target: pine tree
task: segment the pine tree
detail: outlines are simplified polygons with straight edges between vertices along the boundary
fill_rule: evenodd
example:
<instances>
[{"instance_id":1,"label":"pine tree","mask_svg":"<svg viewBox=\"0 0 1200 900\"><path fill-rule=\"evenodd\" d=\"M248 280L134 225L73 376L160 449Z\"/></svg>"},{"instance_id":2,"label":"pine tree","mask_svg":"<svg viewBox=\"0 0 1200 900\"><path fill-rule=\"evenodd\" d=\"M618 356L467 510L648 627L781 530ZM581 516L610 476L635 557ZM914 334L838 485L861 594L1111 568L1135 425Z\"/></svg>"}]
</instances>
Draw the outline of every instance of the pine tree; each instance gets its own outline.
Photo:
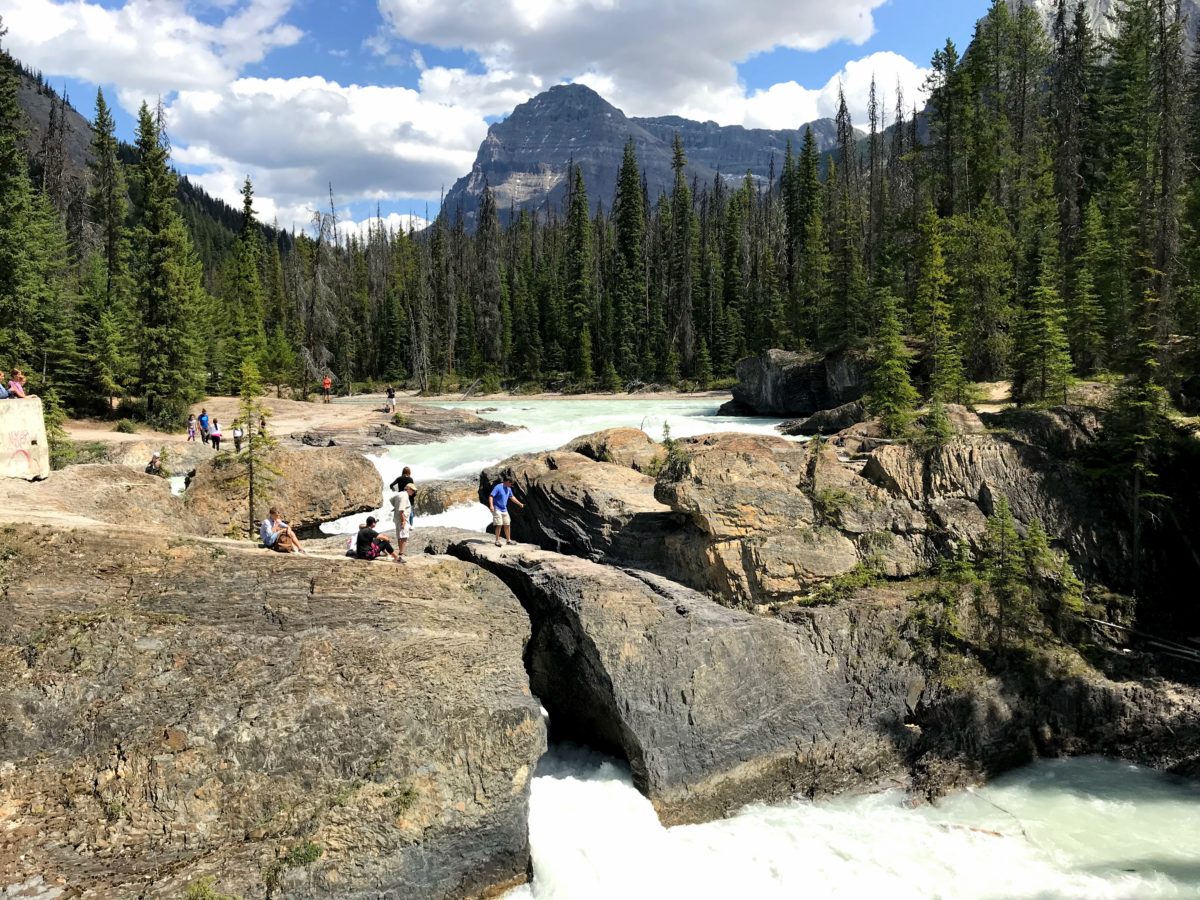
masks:
<instances>
[{"instance_id":1,"label":"pine tree","mask_svg":"<svg viewBox=\"0 0 1200 900\"><path fill-rule=\"evenodd\" d=\"M260 278L263 252L260 233L254 217L253 199L254 193L251 180L247 176L242 187L243 208L240 227L229 265L224 287L226 314L233 330L233 337L238 361L261 356L267 345L263 321L264 296Z\"/></svg>"},{"instance_id":2,"label":"pine tree","mask_svg":"<svg viewBox=\"0 0 1200 900\"><path fill-rule=\"evenodd\" d=\"M921 223L917 287L914 312L914 327L925 336L927 367L930 373L929 395L931 399L943 404L969 402L969 390L963 367L959 342L951 327L951 314L945 296L948 283L942 247L942 225L932 206L928 206Z\"/></svg>"},{"instance_id":3,"label":"pine tree","mask_svg":"<svg viewBox=\"0 0 1200 900\"><path fill-rule=\"evenodd\" d=\"M571 175L573 185L568 210L565 286L570 332L577 339L571 352L581 354L583 332L589 332L589 351L592 343L590 337L596 310L593 283L592 236L589 203L581 168L575 166ZM590 370L586 378L589 382L592 376Z\"/></svg>"},{"instance_id":4,"label":"pine tree","mask_svg":"<svg viewBox=\"0 0 1200 900\"><path fill-rule=\"evenodd\" d=\"M1103 313L1099 292L1104 282L1104 265L1107 249L1100 209L1096 201L1090 201L1083 214L1082 228L1078 243L1080 252L1076 259L1074 281L1067 320L1069 344L1076 371L1082 376L1099 370L1103 359Z\"/></svg>"},{"instance_id":5,"label":"pine tree","mask_svg":"<svg viewBox=\"0 0 1200 900\"><path fill-rule=\"evenodd\" d=\"M1057 286L1059 279L1056 241L1047 234L1044 244L1038 280L1022 314L1017 331L1012 393L1015 400L1020 404L1065 403L1070 380L1071 362L1065 329L1061 297Z\"/></svg>"},{"instance_id":6,"label":"pine tree","mask_svg":"<svg viewBox=\"0 0 1200 900\"><path fill-rule=\"evenodd\" d=\"M1022 636L1031 628L1036 610L1029 587L1026 569L1025 545L1019 536L1007 498L1000 496L986 526L981 553L985 578L996 606L994 631L996 649L1004 650L1015 633Z\"/></svg>"},{"instance_id":7,"label":"pine tree","mask_svg":"<svg viewBox=\"0 0 1200 900\"><path fill-rule=\"evenodd\" d=\"M637 375L636 345L637 324L648 301L645 262L645 207L634 142L631 138L625 145L622 162L619 172L613 210L615 241L613 308L613 339L617 369L624 378L632 379Z\"/></svg>"},{"instance_id":8,"label":"pine tree","mask_svg":"<svg viewBox=\"0 0 1200 900\"><path fill-rule=\"evenodd\" d=\"M912 355L905 346L899 316L897 299L886 289L879 289L875 297L875 308L879 317L872 361L874 366L871 378L871 389L867 399L868 410L879 417L887 434L896 437L903 435L911 422L918 396L909 376Z\"/></svg>"},{"instance_id":9,"label":"pine tree","mask_svg":"<svg viewBox=\"0 0 1200 900\"><path fill-rule=\"evenodd\" d=\"M179 429L189 404L199 396L202 379L200 369L202 351L201 338L194 329L198 310L203 302L199 264L177 208L175 174L168 168L168 155L161 124L161 110L155 116L144 102L139 112L137 144L137 184L142 203L133 237L134 259L134 291L140 322L137 344L141 364L139 383L147 419L160 428Z\"/></svg>"},{"instance_id":10,"label":"pine tree","mask_svg":"<svg viewBox=\"0 0 1200 900\"><path fill-rule=\"evenodd\" d=\"M239 416L244 428L245 438L242 449L237 454L237 464L242 469L241 478L247 490L248 535L255 536L255 519L261 517L261 506L266 501L270 485L281 472L270 463L267 453L276 444L267 427L270 411L262 401L263 387L257 365L253 358L247 357L240 368Z\"/></svg>"}]
</instances>

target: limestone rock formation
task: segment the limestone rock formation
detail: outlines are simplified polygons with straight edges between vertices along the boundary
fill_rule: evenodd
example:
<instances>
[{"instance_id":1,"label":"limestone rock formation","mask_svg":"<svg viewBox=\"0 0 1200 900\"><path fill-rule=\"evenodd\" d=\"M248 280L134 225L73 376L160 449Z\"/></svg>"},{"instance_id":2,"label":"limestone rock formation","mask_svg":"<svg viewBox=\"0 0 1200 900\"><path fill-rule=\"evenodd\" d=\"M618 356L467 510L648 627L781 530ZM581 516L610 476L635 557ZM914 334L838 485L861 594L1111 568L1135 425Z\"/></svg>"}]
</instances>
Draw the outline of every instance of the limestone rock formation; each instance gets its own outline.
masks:
<instances>
[{"instance_id":1,"label":"limestone rock formation","mask_svg":"<svg viewBox=\"0 0 1200 900\"><path fill-rule=\"evenodd\" d=\"M188 475L194 472L201 464L214 458L216 454L212 447L200 441L163 441L137 440L109 444L105 449L105 457L109 462L142 470L155 452L161 452L164 469L171 475ZM232 448L232 438L228 438L227 445Z\"/></svg>"},{"instance_id":2,"label":"limestone rock formation","mask_svg":"<svg viewBox=\"0 0 1200 900\"><path fill-rule=\"evenodd\" d=\"M676 526L677 517L654 497L654 479L627 467L611 463L592 461L578 452L556 451L514 457L481 472L478 497L485 505L492 487L506 474L513 476L515 495L527 508L510 507L513 538L592 559L619 560L629 563L651 564L660 554L663 540Z\"/></svg>"},{"instance_id":3,"label":"limestone rock formation","mask_svg":"<svg viewBox=\"0 0 1200 900\"><path fill-rule=\"evenodd\" d=\"M158 528L165 532L197 533L200 525L180 497L172 496L168 479L146 474L139 468L110 464L79 464L51 472L45 480L33 483L0 478L0 507L4 519L25 522L55 521L74 524L107 523Z\"/></svg>"},{"instance_id":4,"label":"limestone rock formation","mask_svg":"<svg viewBox=\"0 0 1200 900\"><path fill-rule=\"evenodd\" d=\"M525 613L500 581L471 565L427 556L405 568L343 560L286 557L230 542L183 541L160 532L119 529L76 532L18 527L0 537L0 889L41 878L72 896L178 898L195 878L211 876L220 892L248 897L348 898L480 896L526 879L529 863L526 823L530 774L545 748L545 729L520 659L530 631Z\"/></svg>"},{"instance_id":5,"label":"limestone rock formation","mask_svg":"<svg viewBox=\"0 0 1200 900\"><path fill-rule=\"evenodd\" d=\"M276 506L294 528L307 529L345 516L377 509L381 500L380 477L373 464L358 452L347 448L296 450L276 448L258 463L278 472L260 498L256 497L255 519L260 520L271 506ZM247 493L244 468L229 454L221 454L198 467L184 494L186 505L199 524L199 533L213 535L244 533L248 526Z\"/></svg>"},{"instance_id":6,"label":"limestone rock formation","mask_svg":"<svg viewBox=\"0 0 1200 900\"><path fill-rule=\"evenodd\" d=\"M738 361L735 371L739 382L733 389L733 400L722 407L722 413L793 417L808 417L821 410L831 409L861 398L867 389L867 366L862 358L849 353L840 353L827 356L814 353L799 353L772 349L758 357L752 357Z\"/></svg>"},{"instance_id":7,"label":"limestone rock formation","mask_svg":"<svg viewBox=\"0 0 1200 900\"><path fill-rule=\"evenodd\" d=\"M423 516L439 514L455 506L477 502L478 486L476 481L438 480L419 483L414 497L415 513L419 516Z\"/></svg>"},{"instance_id":8,"label":"limestone rock formation","mask_svg":"<svg viewBox=\"0 0 1200 900\"><path fill-rule=\"evenodd\" d=\"M660 443L656 442L640 429L630 428L613 428L578 437L563 446L563 450L582 454L595 461L612 463L650 474L656 472L666 455L666 448Z\"/></svg>"},{"instance_id":9,"label":"limestone rock formation","mask_svg":"<svg viewBox=\"0 0 1200 900\"><path fill-rule=\"evenodd\" d=\"M532 689L547 708L555 735L604 747L629 759L636 784L653 802L665 824L713 819L753 800L831 793L881 779L901 766L908 737L901 723L923 690L923 677L896 642L904 611L894 605L814 609L791 624L725 608L694 591L652 575L620 570L526 546L497 548L478 538L453 544L450 551L499 575L529 609L534 630L528 654Z\"/></svg>"},{"instance_id":10,"label":"limestone rock formation","mask_svg":"<svg viewBox=\"0 0 1200 900\"><path fill-rule=\"evenodd\" d=\"M511 210L541 214L561 206L567 191L567 168L572 162L582 169L593 211L601 204L610 209L625 144L633 139L650 198L669 191L672 183L672 142L678 132L688 158L687 177L711 184L719 172L740 182L747 172L764 181L773 166L778 173L789 141L796 152L803 143L804 129L773 131L695 122L675 116L655 118L630 118L583 84L557 85L517 106L505 119L490 126L469 174L458 180L448 193L442 206L454 216L461 207L467 227L474 228L485 183L493 191L500 214L506 218ZM837 139L833 121L825 119L811 123L819 151L831 148Z\"/></svg>"},{"instance_id":11,"label":"limestone rock formation","mask_svg":"<svg viewBox=\"0 0 1200 900\"><path fill-rule=\"evenodd\" d=\"M781 434L792 436L826 435L842 431L864 421L868 415L862 402L854 401L831 409L819 410L806 418L782 423L778 428Z\"/></svg>"}]
</instances>

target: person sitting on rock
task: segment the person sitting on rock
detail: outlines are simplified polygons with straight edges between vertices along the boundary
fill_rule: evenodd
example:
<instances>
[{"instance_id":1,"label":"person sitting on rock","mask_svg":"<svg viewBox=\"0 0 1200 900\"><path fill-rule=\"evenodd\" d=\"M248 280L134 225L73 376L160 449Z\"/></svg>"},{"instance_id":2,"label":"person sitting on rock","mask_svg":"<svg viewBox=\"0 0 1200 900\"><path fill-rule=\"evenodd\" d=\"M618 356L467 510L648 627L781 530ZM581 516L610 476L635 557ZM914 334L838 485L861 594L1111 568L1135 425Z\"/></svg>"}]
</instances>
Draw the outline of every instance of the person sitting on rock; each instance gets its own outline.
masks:
<instances>
[{"instance_id":1,"label":"person sitting on rock","mask_svg":"<svg viewBox=\"0 0 1200 900\"><path fill-rule=\"evenodd\" d=\"M157 451L153 453L151 458L144 470L146 474L153 475L163 476L164 473L161 462L161 454Z\"/></svg>"},{"instance_id":2,"label":"person sitting on rock","mask_svg":"<svg viewBox=\"0 0 1200 900\"><path fill-rule=\"evenodd\" d=\"M513 479L511 474L506 474L500 482L493 487L488 499L488 503L493 515L493 523L496 546L501 546L501 530L503 529L505 539L509 545L515 543L511 538L511 519L506 506L511 501L523 509L525 505L513 496Z\"/></svg>"},{"instance_id":3,"label":"person sitting on rock","mask_svg":"<svg viewBox=\"0 0 1200 900\"><path fill-rule=\"evenodd\" d=\"M276 507L270 507L267 517L263 519L260 525L260 536L264 547L280 552L291 553L301 553L305 552L291 527L283 521Z\"/></svg>"},{"instance_id":4,"label":"person sitting on rock","mask_svg":"<svg viewBox=\"0 0 1200 900\"><path fill-rule=\"evenodd\" d=\"M396 556L394 548L386 536L379 534L374 527L377 523L377 519L370 515L359 529L356 540L356 555L357 559L374 560L385 554L395 562Z\"/></svg>"}]
</instances>

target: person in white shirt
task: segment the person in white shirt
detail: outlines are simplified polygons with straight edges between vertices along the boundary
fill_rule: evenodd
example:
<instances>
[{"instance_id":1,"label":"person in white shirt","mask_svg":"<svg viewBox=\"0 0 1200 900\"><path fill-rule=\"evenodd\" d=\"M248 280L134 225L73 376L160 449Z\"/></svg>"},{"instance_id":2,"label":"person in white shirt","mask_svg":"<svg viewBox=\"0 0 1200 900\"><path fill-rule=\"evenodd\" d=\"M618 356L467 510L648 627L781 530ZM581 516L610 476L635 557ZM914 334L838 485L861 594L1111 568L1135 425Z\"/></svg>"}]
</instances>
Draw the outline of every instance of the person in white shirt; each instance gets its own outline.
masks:
<instances>
[{"instance_id":1,"label":"person in white shirt","mask_svg":"<svg viewBox=\"0 0 1200 900\"><path fill-rule=\"evenodd\" d=\"M397 563L406 563L405 553L407 542L411 535L411 525L412 497L415 492L415 485L410 482L391 498L393 517L397 541Z\"/></svg>"},{"instance_id":2,"label":"person in white shirt","mask_svg":"<svg viewBox=\"0 0 1200 900\"><path fill-rule=\"evenodd\" d=\"M240 452L244 433L240 422L235 422L232 433L235 446L235 452Z\"/></svg>"},{"instance_id":3,"label":"person in white shirt","mask_svg":"<svg viewBox=\"0 0 1200 900\"><path fill-rule=\"evenodd\" d=\"M291 527L283 520L275 507L271 507L267 517L263 519L260 525L260 537L263 544L266 548L286 553L301 553L305 552Z\"/></svg>"}]
</instances>

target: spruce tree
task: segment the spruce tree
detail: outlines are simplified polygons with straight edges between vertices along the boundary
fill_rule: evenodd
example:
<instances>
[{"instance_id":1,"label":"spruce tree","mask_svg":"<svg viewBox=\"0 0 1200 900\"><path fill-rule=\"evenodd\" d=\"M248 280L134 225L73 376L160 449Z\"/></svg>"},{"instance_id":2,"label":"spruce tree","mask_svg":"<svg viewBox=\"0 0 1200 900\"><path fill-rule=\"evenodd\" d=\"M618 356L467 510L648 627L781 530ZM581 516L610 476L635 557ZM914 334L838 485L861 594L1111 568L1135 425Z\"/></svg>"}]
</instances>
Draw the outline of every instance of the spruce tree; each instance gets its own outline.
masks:
<instances>
[{"instance_id":1,"label":"spruce tree","mask_svg":"<svg viewBox=\"0 0 1200 900\"><path fill-rule=\"evenodd\" d=\"M583 332L591 332L595 313L595 298L593 286L592 231L588 198L581 168L575 165L571 174L572 188L568 210L565 286L570 332L576 339L571 349L573 353L581 354ZM590 371L586 380L591 381ZM589 335L589 350L592 345Z\"/></svg>"},{"instance_id":2,"label":"spruce tree","mask_svg":"<svg viewBox=\"0 0 1200 900\"><path fill-rule=\"evenodd\" d=\"M1021 317L1016 334L1012 397L1020 404L1065 403L1070 379L1071 363L1061 298L1057 285L1059 280L1056 239L1047 234L1044 244L1038 279Z\"/></svg>"},{"instance_id":3,"label":"spruce tree","mask_svg":"<svg viewBox=\"0 0 1200 900\"><path fill-rule=\"evenodd\" d=\"M1101 367L1103 359L1103 311L1099 293L1105 281L1104 270L1107 247L1101 213L1098 204L1093 200L1087 204L1082 216L1082 228L1078 243L1079 253L1075 261L1074 282L1070 297L1069 314L1067 318L1068 338L1075 369L1080 375L1089 375Z\"/></svg>"},{"instance_id":4,"label":"spruce tree","mask_svg":"<svg viewBox=\"0 0 1200 900\"><path fill-rule=\"evenodd\" d=\"M905 345L899 316L897 299L886 289L878 289L875 298L875 307L878 317L876 337L872 357L873 366L870 391L867 398L867 406L871 413L879 417L887 434L892 437L903 436L911 422L918 397L909 375L912 356Z\"/></svg>"},{"instance_id":5,"label":"spruce tree","mask_svg":"<svg viewBox=\"0 0 1200 900\"><path fill-rule=\"evenodd\" d=\"M205 300L200 283L200 266L177 208L175 175L168 166L168 155L161 124L161 109L156 116L143 102L138 118L136 183L142 200L132 242L134 255L134 294L140 322L137 344L140 361L139 385L147 419L158 427L174 430L181 426L189 404L200 395L202 380L200 369L204 336L195 332L197 312Z\"/></svg>"}]
</instances>

